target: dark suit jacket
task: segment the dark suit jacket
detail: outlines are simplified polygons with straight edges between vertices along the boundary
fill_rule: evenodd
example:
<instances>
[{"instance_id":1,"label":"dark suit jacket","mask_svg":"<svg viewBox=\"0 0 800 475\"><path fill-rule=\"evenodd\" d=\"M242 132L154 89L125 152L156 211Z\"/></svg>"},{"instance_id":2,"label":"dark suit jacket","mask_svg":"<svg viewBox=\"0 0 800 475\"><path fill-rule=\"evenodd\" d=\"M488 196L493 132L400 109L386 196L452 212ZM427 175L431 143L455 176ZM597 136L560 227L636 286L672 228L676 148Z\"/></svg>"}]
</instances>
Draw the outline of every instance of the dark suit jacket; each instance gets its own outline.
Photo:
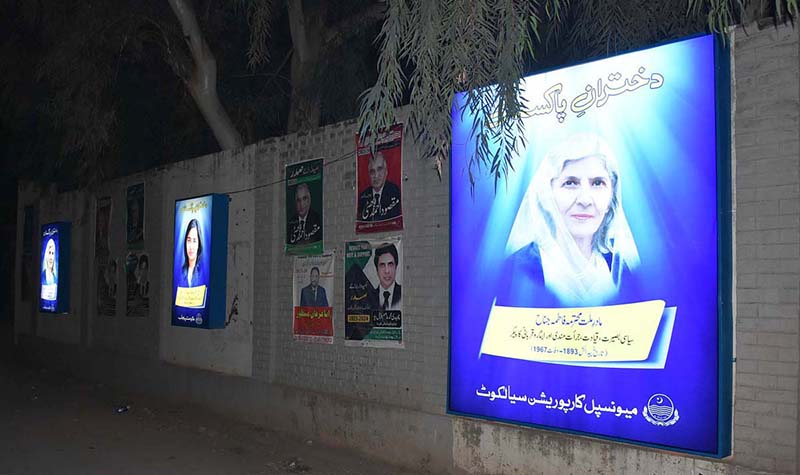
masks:
<instances>
[{"instance_id":1,"label":"dark suit jacket","mask_svg":"<svg viewBox=\"0 0 800 475\"><path fill-rule=\"evenodd\" d=\"M287 224L287 244L306 244L319 241L323 239L322 223L319 214L312 209L310 209L307 215L304 227L300 229L300 218L296 213Z\"/></svg>"},{"instance_id":2,"label":"dark suit jacket","mask_svg":"<svg viewBox=\"0 0 800 475\"><path fill-rule=\"evenodd\" d=\"M310 284L307 286L302 288L301 291L300 306L309 307L329 307L325 289L321 286L317 286L317 291L316 300L314 297L314 292L312 287Z\"/></svg>"},{"instance_id":3,"label":"dark suit jacket","mask_svg":"<svg viewBox=\"0 0 800 475\"><path fill-rule=\"evenodd\" d=\"M381 221L394 218L401 215L401 201L400 190L398 186L388 181L386 181L382 190L379 203L374 203L373 194L373 190L371 186L362 191L359 195L357 221Z\"/></svg>"},{"instance_id":4,"label":"dark suit jacket","mask_svg":"<svg viewBox=\"0 0 800 475\"><path fill-rule=\"evenodd\" d=\"M374 309L381 309L383 301L382 290L379 284L375 290L374 288L372 307ZM390 305L393 307L399 304L401 300L402 296L401 289L401 285L395 282L395 286Z\"/></svg>"}]
</instances>

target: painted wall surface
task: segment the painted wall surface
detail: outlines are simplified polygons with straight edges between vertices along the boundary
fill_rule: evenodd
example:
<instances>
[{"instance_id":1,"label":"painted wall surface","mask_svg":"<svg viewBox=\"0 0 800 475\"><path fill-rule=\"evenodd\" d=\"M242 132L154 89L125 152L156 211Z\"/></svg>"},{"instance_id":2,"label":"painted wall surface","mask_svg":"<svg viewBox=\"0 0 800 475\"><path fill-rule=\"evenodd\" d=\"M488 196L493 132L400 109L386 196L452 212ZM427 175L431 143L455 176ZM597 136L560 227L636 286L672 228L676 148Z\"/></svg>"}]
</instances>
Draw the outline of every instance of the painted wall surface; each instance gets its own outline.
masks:
<instances>
[{"instance_id":1,"label":"painted wall surface","mask_svg":"<svg viewBox=\"0 0 800 475\"><path fill-rule=\"evenodd\" d=\"M252 192L243 191L253 186L254 156L252 148L247 152L235 155L221 154L178 163L161 175L163 190L160 213L163 217L157 238L163 251L161 262L166 272L161 272L162 280L158 284L162 298L160 306L154 309L160 322L160 337L159 354L161 359L167 362L243 376L250 376L252 371L252 322L253 316L252 293L252 278L254 267L251 257L251 247L254 241L253 214L254 205ZM229 208L227 301L225 306L231 318L225 329L209 330L171 326L172 259L175 200L217 192L230 194Z\"/></svg>"},{"instance_id":2,"label":"painted wall surface","mask_svg":"<svg viewBox=\"0 0 800 475\"><path fill-rule=\"evenodd\" d=\"M335 302L343 302L343 242L355 239L356 174L354 155L355 122L348 122L258 143L242 150L198 158L108 183L107 188L59 196L21 185L18 208L33 204L38 208L38 223L60 220L73 221L73 311L60 320L31 319L30 305L16 300L16 332L31 336L53 364L65 364L81 374L181 401L196 402L248 421L357 450L419 470L497 474L606 473L798 474L798 379L800 339L800 83L798 30L787 27L759 29L754 25L736 31L733 44L734 100L734 201L736 357L732 457L717 461L595 439L452 416L445 413L448 352L449 180L468 180L467 175L437 177L429 163L421 160L409 139L403 144L404 278L404 350L344 347L342 308L334 308L334 344L321 346L292 340L292 258L285 255L285 190L282 182L285 164L317 157L325 158L325 249L335 252ZM214 192L230 194L227 309L238 295L238 312L227 329L214 331L179 328L170 326L169 276L174 199ZM144 180L146 191L145 251L151 255L153 280L149 317L126 318L123 298L118 296L116 316L100 319L95 315L93 290L79 290L78 282L90 281L95 197L111 194L114 201L111 231L111 254L124 256L124 188Z\"/></svg>"}]
</instances>

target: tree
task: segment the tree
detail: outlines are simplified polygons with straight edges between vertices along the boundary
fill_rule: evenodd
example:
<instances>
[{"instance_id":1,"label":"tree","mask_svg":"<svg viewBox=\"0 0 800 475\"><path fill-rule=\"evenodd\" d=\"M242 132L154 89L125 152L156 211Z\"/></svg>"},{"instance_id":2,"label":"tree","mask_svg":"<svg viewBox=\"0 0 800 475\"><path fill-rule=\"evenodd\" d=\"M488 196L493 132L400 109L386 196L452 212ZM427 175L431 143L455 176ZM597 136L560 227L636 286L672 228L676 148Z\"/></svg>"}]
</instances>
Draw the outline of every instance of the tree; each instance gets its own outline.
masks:
<instances>
[{"instance_id":1,"label":"tree","mask_svg":"<svg viewBox=\"0 0 800 475\"><path fill-rule=\"evenodd\" d=\"M5 123L2 148L24 149L32 164L29 175L47 181L86 183L225 148L357 115L357 97L374 79L375 48L371 41L378 32L384 5L374 0L356 0L334 9L319 0L293 0L287 3L256 0L217 2L210 0L141 0L137 2L65 0L0 0L5 12L0 22L10 34L0 39L0 60L14 65L0 79L0 100L6 106L0 113L0 125ZM31 139L31 127L23 122L38 124L35 135L53 140Z\"/></svg>"},{"instance_id":2,"label":"tree","mask_svg":"<svg viewBox=\"0 0 800 475\"><path fill-rule=\"evenodd\" d=\"M490 171L496 182L508 173L513 157L523 140L521 119L527 110L518 95L520 80L525 74L552 63L552 56L558 61L584 59L625 50L698 32L705 27L714 32L726 31L730 25L756 14L773 16L777 21L796 18L798 14L797 0L776 0L770 5L756 8L745 0L689 0L682 5L674 1L611 0L535 0L388 0L387 16L380 34L381 49L377 82L364 94L360 119L361 133L383 129L395 121L395 109L408 96L408 129L422 146L424 156L432 160L441 175L442 161L448 156L450 144L450 114L456 90L468 91L464 106L474 114L472 129L477 144L469 163L470 180L476 172Z\"/></svg>"}]
</instances>

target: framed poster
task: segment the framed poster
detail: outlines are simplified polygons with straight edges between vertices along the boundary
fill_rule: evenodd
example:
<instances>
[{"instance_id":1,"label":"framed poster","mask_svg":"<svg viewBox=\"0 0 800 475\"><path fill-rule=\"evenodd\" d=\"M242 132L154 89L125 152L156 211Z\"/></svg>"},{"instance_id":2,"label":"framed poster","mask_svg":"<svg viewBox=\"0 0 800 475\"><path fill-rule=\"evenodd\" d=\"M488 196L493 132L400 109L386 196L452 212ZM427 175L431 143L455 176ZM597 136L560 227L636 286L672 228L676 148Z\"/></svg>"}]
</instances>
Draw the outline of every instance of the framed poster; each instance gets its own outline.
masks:
<instances>
[{"instance_id":1,"label":"framed poster","mask_svg":"<svg viewBox=\"0 0 800 475\"><path fill-rule=\"evenodd\" d=\"M50 313L65 313L69 311L70 295L70 222L57 222L44 225L42 229L40 271L40 311Z\"/></svg>"},{"instance_id":2,"label":"framed poster","mask_svg":"<svg viewBox=\"0 0 800 475\"><path fill-rule=\"evenodd\" d=\"M493 177L478 181L472 190L466 172L475 144L470 136L471 114L454 107L451 200L451 333L448 410L452 412L720 457L730 453L731 394L729 100L728 53L710 36L703 36L524 78L522 87L531 112L524 120L525 141L505 182L495 188Z\"/></svg>"},{"instance_id":3,"label":"framed poster","mask_svg":"<svg viewBox=\"0 0 800 475\"><path fill-rule=\"evenodd\" d=\"M225 328L225 304L227 276L228 195L212 194L189 199L177 200L175 206L174 248L173 257L172 325L206 329ZM135 277L138 266L130 271L129 286L141 294L132 299L147 300L141 295L142 287Z\"/></svg>"}]
</instances>

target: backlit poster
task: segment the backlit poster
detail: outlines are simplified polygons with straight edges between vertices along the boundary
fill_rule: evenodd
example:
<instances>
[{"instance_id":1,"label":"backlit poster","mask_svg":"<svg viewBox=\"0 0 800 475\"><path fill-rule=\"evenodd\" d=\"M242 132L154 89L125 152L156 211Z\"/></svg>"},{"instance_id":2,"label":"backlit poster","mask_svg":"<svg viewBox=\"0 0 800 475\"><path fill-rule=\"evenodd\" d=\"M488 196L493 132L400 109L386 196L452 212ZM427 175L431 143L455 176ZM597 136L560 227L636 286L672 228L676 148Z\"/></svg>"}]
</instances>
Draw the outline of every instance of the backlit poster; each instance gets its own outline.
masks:
<instances>
[{"instance_id":1,"label":"backlit poster","mask_svg":"<svg viewBox=\"0 0 800 475\"><path fill-rule=\"evenodd\" d=\"M495 187L493 176L480 177L472 190L467 171L475 143L470 137L471 112L454 109L451 186L451 339L448 410L453 412L724 457L729 452L730 400L729 301L729 224L725 217L731 201L726 197L729 112L725 113L727 61L710 35L527 77L521 87L530 112L524 120L525 143L514 160L514 169Z\"/></svg>"},{"instance_id":2,"label":"backlit poster","mask_svg":"<svg viewBox=\"0 0 800 475\"><path fill-rule=\"evenodd\" d=\"M69 310L69 268L70 230L69 223L50 223L42 227L41 241L40 280L40 311L51 313L63 313Z\"/></svg>"},{"instance_id":3,"label":"backlit poster","mask_svg":"<svg viewBox=\"0 0 800 475\"><path fill-rule=\"evenodd\" d=\"M172 310L172 325L200 328L224 328L227 254L228 195L208 195L199 197L175 201L175 212ZM128 258L128 302L146 302L149 289L147 274L148 261L140 259L147 256L131 254Z\"/></svg>"},{"instance_id":4,"label":"backlit poster","mask_svg":"<svg viewBox=\"0 0 800 475\"><path fill-rule=\"evenodd\" d=\"M386 239L345 242L345 345L390 348L403 348L403 262L402 241L398 238Z\"/></svg>"},{"instance_id":5,"label":"backlit poster","mask_svg":"<svg viewBox=\"0 0 800 475\"><path fill-rule=\"evenodd\" d=\"M293 337L295 341L333 344L333 322L334 294L333 290L334 274L334 256L331 252L317 256L296 257L294 261L293 284Z\"/></svg>"}]
</instances>

